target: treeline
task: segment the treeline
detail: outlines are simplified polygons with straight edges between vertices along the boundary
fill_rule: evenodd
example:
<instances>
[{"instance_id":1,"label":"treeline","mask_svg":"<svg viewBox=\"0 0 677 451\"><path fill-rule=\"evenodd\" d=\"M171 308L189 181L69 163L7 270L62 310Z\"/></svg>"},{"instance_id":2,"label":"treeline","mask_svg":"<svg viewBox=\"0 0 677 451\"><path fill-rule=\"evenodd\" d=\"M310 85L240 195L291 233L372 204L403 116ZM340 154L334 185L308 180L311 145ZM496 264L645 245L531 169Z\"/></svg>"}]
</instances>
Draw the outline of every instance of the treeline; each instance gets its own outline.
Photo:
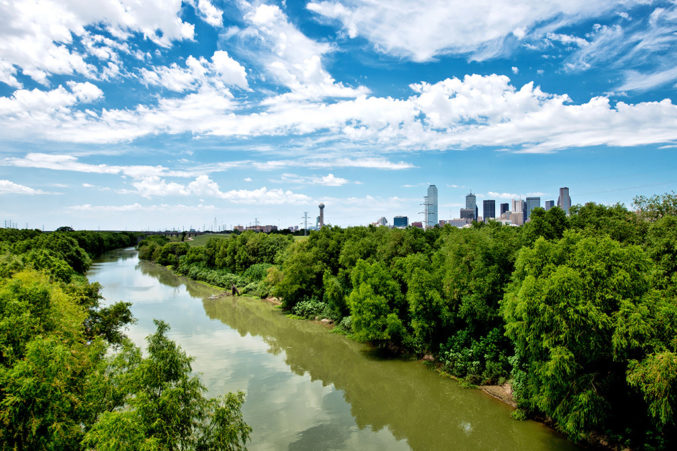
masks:
<instances>
[{"instance_id":1,"label":"treeline","mask_svg":"<svg viewBox=\"0 0 677 451\"><path fill-rule=\"evenodd\" d=\"M169 241L166 237L157 235L147 237L139 243L139 257L172 267L176 271L191 278L229 289L234 285L241 292L265 298L272 293L273 284L266 278L269 269L280 263L284 256L284 251L295 241L291 235L266 234L247 231L241 234L232 236L227 239L215 238L209 239L205 246L190 246L184 242Z\"/></svg>"},{"instance_id":2,"label":"treeline","mask_svg":"<svg viewBox=\"0 0 677 451\"><path fill-rule=\"evenodd\" d=\"M559 208L532 211L531 221L519 228L492 223L474 224L472 228L393 229L369 227L325 228L311 234L308 239L295 242L273 235L244 234L236 238L211 240L206 247L190 247L175 243L141 248L141 256L170 262L182 273L226 287L235 280L258 287L252 293L279 295L286 309L303 317L328 316L357 338L393 350L422 354L433 353L448 372L478 385L511 381L519 408L515 415L544 418L577 442L600 436L624 446L662 448L676 445L677 370L677 197L673 194L636 199L637 213L619 205L608 207L591 203L573 208L570 218ZM270 243L267 253L260 253L261 245L248 256L249 241ZM254 268L260 280L245 277Z\"/></svg>"},{"instance_id":3,"label":"treeline","mask_svg":"<svg viewBox=\"0 0 677 451\"><path fill-rule=\"evenodd\" d=\"M218 399L206 399L205 389L197 378L191 375L191 359L166 336L167 325L158 321L156 333L148 337L148 352L146 358L124 335L120 329L133 320L128 303L121 302L105 307L100 306L99 284L89 283L84 275L93 257L106 250L133 245L138 240L134 234L66 231L51 233L29 230L0 229L0 449L242 449L251 430L242 420L243 393L230 394Z\"/></svg>"}]
</instances>

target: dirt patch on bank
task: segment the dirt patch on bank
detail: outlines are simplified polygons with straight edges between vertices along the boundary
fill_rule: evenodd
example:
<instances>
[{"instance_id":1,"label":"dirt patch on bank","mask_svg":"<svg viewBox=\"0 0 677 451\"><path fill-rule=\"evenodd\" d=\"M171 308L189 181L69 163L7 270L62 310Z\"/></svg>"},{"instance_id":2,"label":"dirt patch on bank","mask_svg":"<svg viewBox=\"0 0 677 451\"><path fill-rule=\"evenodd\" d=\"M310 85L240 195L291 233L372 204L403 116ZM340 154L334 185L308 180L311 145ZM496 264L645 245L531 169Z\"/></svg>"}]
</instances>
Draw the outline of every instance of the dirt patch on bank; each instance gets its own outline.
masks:
<instances>
[{"instance_id":1,"label":"dirt patch on bank","mask_svg":"<svg viewBox=\"0 0 677 451\"><path fill-rule=\"evenodd\" d=\"M495 398L509 405L514 408L518 407L517 406L513 396L512 387L509 383L505 383L502 385L491 385L479 386L478 388L490 396Z\"/></svg>"}]
</instances>

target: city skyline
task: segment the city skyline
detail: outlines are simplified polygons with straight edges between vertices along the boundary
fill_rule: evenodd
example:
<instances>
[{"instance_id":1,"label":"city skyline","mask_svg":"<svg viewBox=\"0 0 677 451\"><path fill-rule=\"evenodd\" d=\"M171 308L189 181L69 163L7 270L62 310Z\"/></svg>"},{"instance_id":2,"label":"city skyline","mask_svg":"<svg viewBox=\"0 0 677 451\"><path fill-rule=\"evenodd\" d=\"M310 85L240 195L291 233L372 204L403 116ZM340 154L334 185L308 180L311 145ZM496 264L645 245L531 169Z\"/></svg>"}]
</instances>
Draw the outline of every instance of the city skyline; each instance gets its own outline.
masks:
<instances>
[{"instance_id":1,"label":"city skyline","mask_svg":"<svg viewBox=\"0 0 677 451\"><path fill-rule=\"evenodd\" d=\"M343 226L367 224L381 217L408 216L412 222L421 220L421 192L434 183L439 191L437 219L456 218L468 192L473 191L480 211L486 198L500 204L519 196L557 200L559 187L571 186L574 202L622 203L630 208L633 197L674 191L677 168L677 35L677 4L670 1L549 2L535 7L531 0L480 3L341 0L316 1L227 0L173 1L94 0L87 2L58 2L54 0L16 0L0 4L0 12L9 25L0 31L0 141L0 220L23 226L50 229L65 225L80 229L152 229L200 227L212 224L274 224L283 227L301 224L304 211L314 212L320 202L326 205L326 223Z\"/></svg>"}]
</instances>

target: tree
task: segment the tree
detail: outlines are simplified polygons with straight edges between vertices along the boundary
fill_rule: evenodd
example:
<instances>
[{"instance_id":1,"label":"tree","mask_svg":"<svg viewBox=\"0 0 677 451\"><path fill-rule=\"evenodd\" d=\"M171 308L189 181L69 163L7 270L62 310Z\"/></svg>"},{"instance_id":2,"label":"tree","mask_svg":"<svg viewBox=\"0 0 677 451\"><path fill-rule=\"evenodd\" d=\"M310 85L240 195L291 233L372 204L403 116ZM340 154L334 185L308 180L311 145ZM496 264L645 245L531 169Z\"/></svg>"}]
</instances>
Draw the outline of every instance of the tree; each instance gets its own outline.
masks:
<instances>
[{"instance_id":1,"label":"tree","mask_svg":"<svg viewBox=\"0 0 677 451\"><path fill-rule=\"evenodd\" d=\"M647 413L641 414L642 406L637 403L637 391L631 388L643 385L648 366L631 364L629 359L642 360L656 348L665 346L663 334L674 337L677 332L674 325L665 324L659 312L660 308L651 295L651 279L652 263L640 247L620 244L607 236L588 237L568 230L561 241L549 242L540 237L532 248L524 248L520 251L512 281L502 302L502 313L505 320L506 335L514 342L516 353L513 372L515 393L520 407L549 416L572 438L580 439L593 430L614 425L619 430L645 431L650 429ZM665 388L647 388L650 394ZM661 373L670 368L658 365ZM628 368L631 376L625 380ZM653 394L646 398L651 403Z\"/></svg>"},{"instance_id":2,"label":"tree","mask_svg":"<svg viewBox=\"0 0 677 451\"><path fill-rule=\"evenodd\" d=\"M85 435L82 445L99 449L117 449L122 445L136 449L214 449L243 450L252 430L244 421L241 410L244 399L244 393L228 394L218 399L209 399L204 396L206 389L195 376L191 376L191 359L177 345L167 338L168 325L161 321L155 321L157 331L148 337L148 358L141 358L139 352L128 344L126 351L115 357L111 364L114 369L112 377L124 394L124 409L104 412Z\"/></svg>"},{"instance_id":3,"label":"tree","mask_svg":"<svg viewBox=\"0 0 677 451\"><path fill-rule=\"evenodd\" d=\"M654 221L666 216L677 216L677 193L673 192L660 195L646 196L636 196L634 199L633 205L638 211L639 216L648 221Z\"/></svg>"},{"instance_id":4,"label":"tree","mask_svg":"<svg viewBox=\"0 0 677 451\"><path fill-rule=\"evenodd\" d=\"M376 262L371 264L359 259L351 274L353 289L348 298L348 304L351 313L353 329L358 338L381 345L391 342L400 345L405 336L404 323L400 317L403 304L403 297L398 283L392 278L387 269L382 263Z\"/></svg>"}]
</instances>

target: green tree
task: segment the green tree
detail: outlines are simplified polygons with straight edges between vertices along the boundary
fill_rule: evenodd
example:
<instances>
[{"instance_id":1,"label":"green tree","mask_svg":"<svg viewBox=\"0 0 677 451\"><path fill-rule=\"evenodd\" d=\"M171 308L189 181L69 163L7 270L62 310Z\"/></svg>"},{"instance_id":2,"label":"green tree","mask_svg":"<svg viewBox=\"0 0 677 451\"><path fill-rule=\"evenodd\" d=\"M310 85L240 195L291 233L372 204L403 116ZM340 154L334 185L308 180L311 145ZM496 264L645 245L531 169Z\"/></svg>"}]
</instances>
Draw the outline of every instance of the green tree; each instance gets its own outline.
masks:
<instances>
[{"instance_id":1,"label":"green tree","mask_svg":"<svg viewBox=\"0 0 677 451\"><path fill-rule=\"evenodd\" d=\"M381 345L391 342L399 345L404 339L406 334L403 321L400 316L403 308L403 297L399 285L390 275L387 268L381 262L369 263L359 259L351 274L353 289L347 300L352 319L353 329L358 338Z\"/></svg>"},{"instance_id":2,"label":"green tree","mask_svg":"<svg viewBox=\"0 0 677 451\"><path fill-rule=\"evenodd\" d=\"M642 359L661 338L655 334L666 333L650 295L652 263L639 246L624 246L607 236L586 237L578 233L566 232L562 240L553 243L538 238L533 248L523 248L519 254L512 282L502 302L502 313L505 319L506 335L512 339L516 352L514 369L515 391L520 407L552 417L561 429L574 439L581 439L593 430L614 425L620 430L627 427L638 431L648 427L647 417L636 410L631 414L628 410L638 407L625 377L630 358ZM641 378L643 368L635 366L636 370L630 377L631 386L635 386Z\"/></svg>"},{"instance_id":3,"label":"green tree","mask_svg":"<svg viewBox=\"0 0 677 451\"><path fill-rule=\"evenodd\" d=\"M191 376L191 360L177 345L167 338L168 324L156 320L157 331L148 338L148 358L141 358L139 352L132 349L122 353L111 365L119 371L124 370L123 374L113 374L125 395L124 409L105 412L84 436L83 445L99 449L116 449L120 446L142 449L215 449L239 450L244 448L252 429L243 420L241 409L244 399L244 393L229 394L217 399L209 399L204 396L206 389L195 376Z\"/></svg>"},{"instance_id":4,"label":"green tree","mask_svg":"<svg viewBox=\"0 0 677 451\"><path fill-rule=\"evenodd\" d=\"M674 192L658 195L648 196L635 196L633 204L637 210L640 217L649 221L654 221L666 216L677 216L677 194Z\"/></svg>"}]
</instances>

